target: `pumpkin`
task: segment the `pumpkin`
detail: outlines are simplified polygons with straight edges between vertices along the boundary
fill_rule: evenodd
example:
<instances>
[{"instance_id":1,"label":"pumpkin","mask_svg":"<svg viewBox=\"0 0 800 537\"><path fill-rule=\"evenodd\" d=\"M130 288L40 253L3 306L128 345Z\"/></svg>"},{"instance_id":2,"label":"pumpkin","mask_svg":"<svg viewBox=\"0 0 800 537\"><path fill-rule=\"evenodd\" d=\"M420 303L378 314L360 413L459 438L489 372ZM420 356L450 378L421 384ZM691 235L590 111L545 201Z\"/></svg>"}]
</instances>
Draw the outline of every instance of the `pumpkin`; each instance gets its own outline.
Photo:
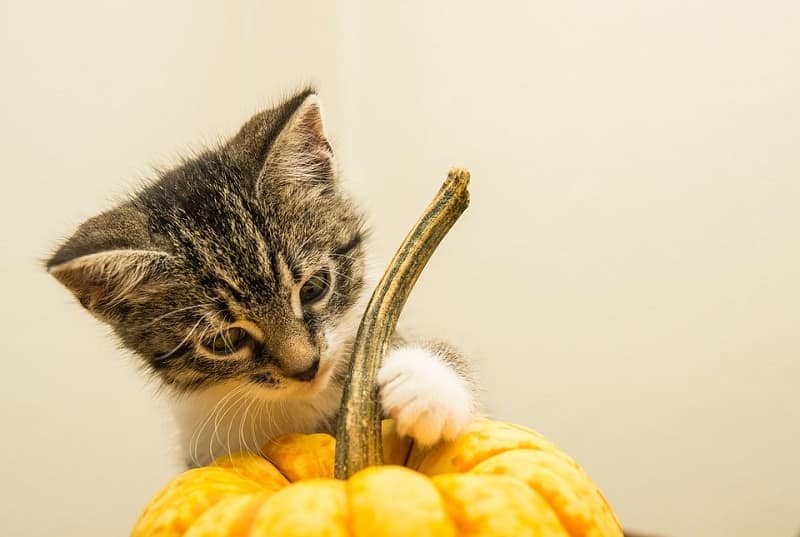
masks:
<instances>
[{"instance_id":1,"label":"pumpkin","mask_svg":"<svg viewBox=\"0 0 800 537\"><path fill-rule=\"evenodd\" d=\"M383 455L387 465L365 468L345 481L333 479L335 439L328 434L286 435L264 446L263 455L239 454L218 460L214 465L186 471L152 499L133 531L132 536L186 537L303 536L407 536L411 535L462 536L582 536L605 537L622 536L620 526L603 495L582 469L571 459L538 433L519 426L491 420L478 420L456 440L424 451L395 433L392 421L383 422Z\"/></svg>"},{"instance_id":2,"label":"pumpkin","mask_svg":"<svg viewBox=\"0 0 800 537\"><path fill-rule=\"evenodd\" d=\"M336 438L326 434L289 434L267 443L260 454L236 454L215 461L212 465L184 472L151 499L132 531L132 537L351 536L355 537L426 536L559 536L622 537L620 525L604 496L576 462L535 431L516 425L485 419L477 420L456 440L425 449L398 435L391 420L381 421L374 385L378 364L409 291L439 241L466 207L468 172L453 169L439 193L401 247L373 295L357 335Z\"/></svg>"}]
</instances>

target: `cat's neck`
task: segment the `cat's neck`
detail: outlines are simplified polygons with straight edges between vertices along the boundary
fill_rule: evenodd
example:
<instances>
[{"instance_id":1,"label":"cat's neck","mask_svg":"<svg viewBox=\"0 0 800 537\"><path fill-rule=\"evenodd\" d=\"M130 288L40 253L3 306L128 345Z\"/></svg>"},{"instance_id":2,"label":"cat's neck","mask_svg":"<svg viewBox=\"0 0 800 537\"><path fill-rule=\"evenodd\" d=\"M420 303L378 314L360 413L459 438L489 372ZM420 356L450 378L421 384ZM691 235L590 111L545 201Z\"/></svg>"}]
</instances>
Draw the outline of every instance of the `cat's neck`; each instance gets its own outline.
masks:
<instances>
[{"instance_id":1,"label":"cat's neck","mask_svg":"<svg viewBox=\"0 0 800 537\"><path fill-rule=\"evenodd\" d=\"M268 440L290 432L306 433L319 432L330 432L331 425L340 404L342 388L337 382L330 382L326 389L313 398L272 401L261 398L244 386L231 383L221 385L199 392L182 396L172 401L173 410L178 427L181 454L187 465L193 467L208 464L218 457L242 451L257 452Z\"/></svg>"}]
</instances>

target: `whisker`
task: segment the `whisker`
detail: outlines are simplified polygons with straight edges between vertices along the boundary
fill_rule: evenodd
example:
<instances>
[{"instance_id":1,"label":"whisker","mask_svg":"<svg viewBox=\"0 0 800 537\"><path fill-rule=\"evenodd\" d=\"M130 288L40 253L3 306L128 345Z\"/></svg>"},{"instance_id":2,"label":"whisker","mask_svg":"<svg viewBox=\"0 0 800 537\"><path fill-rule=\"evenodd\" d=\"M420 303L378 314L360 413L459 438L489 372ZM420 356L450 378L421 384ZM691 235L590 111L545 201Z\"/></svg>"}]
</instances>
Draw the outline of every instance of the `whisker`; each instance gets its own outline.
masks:
<instances>
[{"instance_id":1,"label":"whisker","mask_svg":"<svg viewBox=\"0 0 800 537\"><path fill-rule=\"evenodd\" d=\"M253 453L246 438L244 432L245 426L247 419L250 410L257 401L255 398L251 398L250 403L245 407L240 421L239 434L239 445L242 450L248 453Z\"/></svg>"},{"instance_id":2,"label":"whisker","mask_svg":"<svg viewBox=\"0 0 800 537\"><path fill-rule=\"evenodd\" d=\"M334 275L335 275L337 279L340 278L351 282L358 283L357 279L340 272L329 268L329 272Z\"/></svg>"},{"instance_id":3,"label":"whisker","mask_svg":"<svg viewBox=\"0 0 800 537\"><path fill-rule=\"evenodd\" d=\"M214 430L209 443L209 449L212 460L216 459L213 446L215 440L222 444L222 440L219 436L219 427L222 421L228 414L232 410L244 399L244 390L245 386L241 385L235 389L238 398L233 398L233 402L214 420ZM233 419L232 417L228 430L228 438L229 436Z\"/></svg>"},{"instance_id":4,"label":"whisker","mask_svg":"<svg viewBox=\"0 0 800 537\"><path fill-rule=\"evenodd\" d=\"M167 359L175 353L179 349L183 346L197 328L204 318L201 317L195 324L192 328L186 335L172 350L167 353L160 356L155 357L153 360L157 362L163 361Z\"/></svg>"},{"instance_id":5,"label":"whisker","mask_svg":"<svg viewBox=\"0 0 800 537\"><path fill-rule=\"evenodd\" d=\"M264 408L264 405L262 401L259 400L250 423L251 427L251 438L254 444L254 453L261 453L260 444L256 432L256 424L257 420L260 424L261 414Z\"/></svg>"},{"instance_id":6,"label":"whisker","mask_svg":"<svg viewBox=\"0 0 800 537\"><path fill-rule=\"evenodd\" d=\"M168 312L164 314L157 317L151 321L145 324L145 326L150 326L162 320L167 317L180 312L196 309L200 308L205 307L205 304L198 304L194 305L176 309Z\"/></svg>"},{"instance_id":7,"label":"whisker","mask_svg":"<svg viewBox=\"0 0 800 537\"><path fill-rule=\"evenodd\" d=\"M193 463L198 466L203 464L199 459L198 453L199 449L199 441L201 435L212 419L221 408L236 392L237 388L235 388L220 398L220 399L209 412L203 421L195 430L190 441L190 457Z\"/></svg>"},{"instance_id":8,"label":"whisker","mask_svg":"<svg viewBox=\"0 0 800 537\"><path fill-rule=\"evenodd\" d=\"M365 258L366 257L362 254L363 255L349 254L343 254L331 253L330 252L329 257L336 259L355 260L357 260L361 258Z\"/></svg>"}]
</instances>

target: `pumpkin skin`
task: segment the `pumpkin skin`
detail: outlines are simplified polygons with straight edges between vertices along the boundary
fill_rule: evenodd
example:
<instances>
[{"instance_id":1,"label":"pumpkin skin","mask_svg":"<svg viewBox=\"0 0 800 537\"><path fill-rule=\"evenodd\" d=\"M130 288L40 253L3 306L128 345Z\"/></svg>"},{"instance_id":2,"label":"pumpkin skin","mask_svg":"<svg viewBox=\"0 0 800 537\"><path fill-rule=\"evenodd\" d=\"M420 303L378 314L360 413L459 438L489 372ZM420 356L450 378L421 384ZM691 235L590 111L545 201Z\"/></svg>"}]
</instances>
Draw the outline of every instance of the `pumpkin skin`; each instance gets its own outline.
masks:
<instances>
[{"instance_id":1,"label":"pumpkin skin","mask_svg":"<svg viewBox=\"0 0 800 537\"><path fill-rule=\"evenodd\" d=\"M384 421L382 432L385 465L366 468L345 481L333 479L335 440L327 434L288 434L263 447L263 455L237 454L217 460L213 465L184 472L158 493L147 506L132 531L132 537L238 537L273 536L390 537L457 536L622 537L621 526L600 490L572 459L535 431L503 422L481 419L473 423L459 439L427 449L417 449L408 439L397 436L392 421Z\"/></svg>"}]
</instances>

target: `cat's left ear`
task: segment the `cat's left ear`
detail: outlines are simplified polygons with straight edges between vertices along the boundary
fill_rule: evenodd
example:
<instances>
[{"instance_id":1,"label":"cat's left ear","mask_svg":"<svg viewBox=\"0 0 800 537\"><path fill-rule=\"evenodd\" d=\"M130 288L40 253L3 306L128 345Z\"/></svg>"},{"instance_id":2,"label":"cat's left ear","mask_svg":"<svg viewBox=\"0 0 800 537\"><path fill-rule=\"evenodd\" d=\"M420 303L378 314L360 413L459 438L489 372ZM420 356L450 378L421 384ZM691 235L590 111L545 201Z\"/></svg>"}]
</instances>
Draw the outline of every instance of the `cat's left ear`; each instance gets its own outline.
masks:
<instances>
[{"instance_id":1,"label":"cat's left ear","mask_svg":"<svg viewBox=\"0 0 800 537\"><path fill-rule=\"evenodd\" d=\"M292 181L302 181L313 184L332 184L336 178L336 168L334 156L326 133L321 102L317 94L310 88L297 94L275 107L257 114L244 124L237 134L223 146L222 151L253 179L256 190L262 194L270 183L275 184Z\"/></svg>"},{"instance_id":2,"label":"cat's left ear","mask_svg":"<svg viewBox=\"0 0 800 537\"><path fill-rule=\"evenodd\" d=\"M320 99L313 93L305 97L283 126L269 152L258 180L258 184L271 181L301 181L313 183L330 183L336 180L336 171L334 155L326 133Z\"/></svg>"}]
</instances>

